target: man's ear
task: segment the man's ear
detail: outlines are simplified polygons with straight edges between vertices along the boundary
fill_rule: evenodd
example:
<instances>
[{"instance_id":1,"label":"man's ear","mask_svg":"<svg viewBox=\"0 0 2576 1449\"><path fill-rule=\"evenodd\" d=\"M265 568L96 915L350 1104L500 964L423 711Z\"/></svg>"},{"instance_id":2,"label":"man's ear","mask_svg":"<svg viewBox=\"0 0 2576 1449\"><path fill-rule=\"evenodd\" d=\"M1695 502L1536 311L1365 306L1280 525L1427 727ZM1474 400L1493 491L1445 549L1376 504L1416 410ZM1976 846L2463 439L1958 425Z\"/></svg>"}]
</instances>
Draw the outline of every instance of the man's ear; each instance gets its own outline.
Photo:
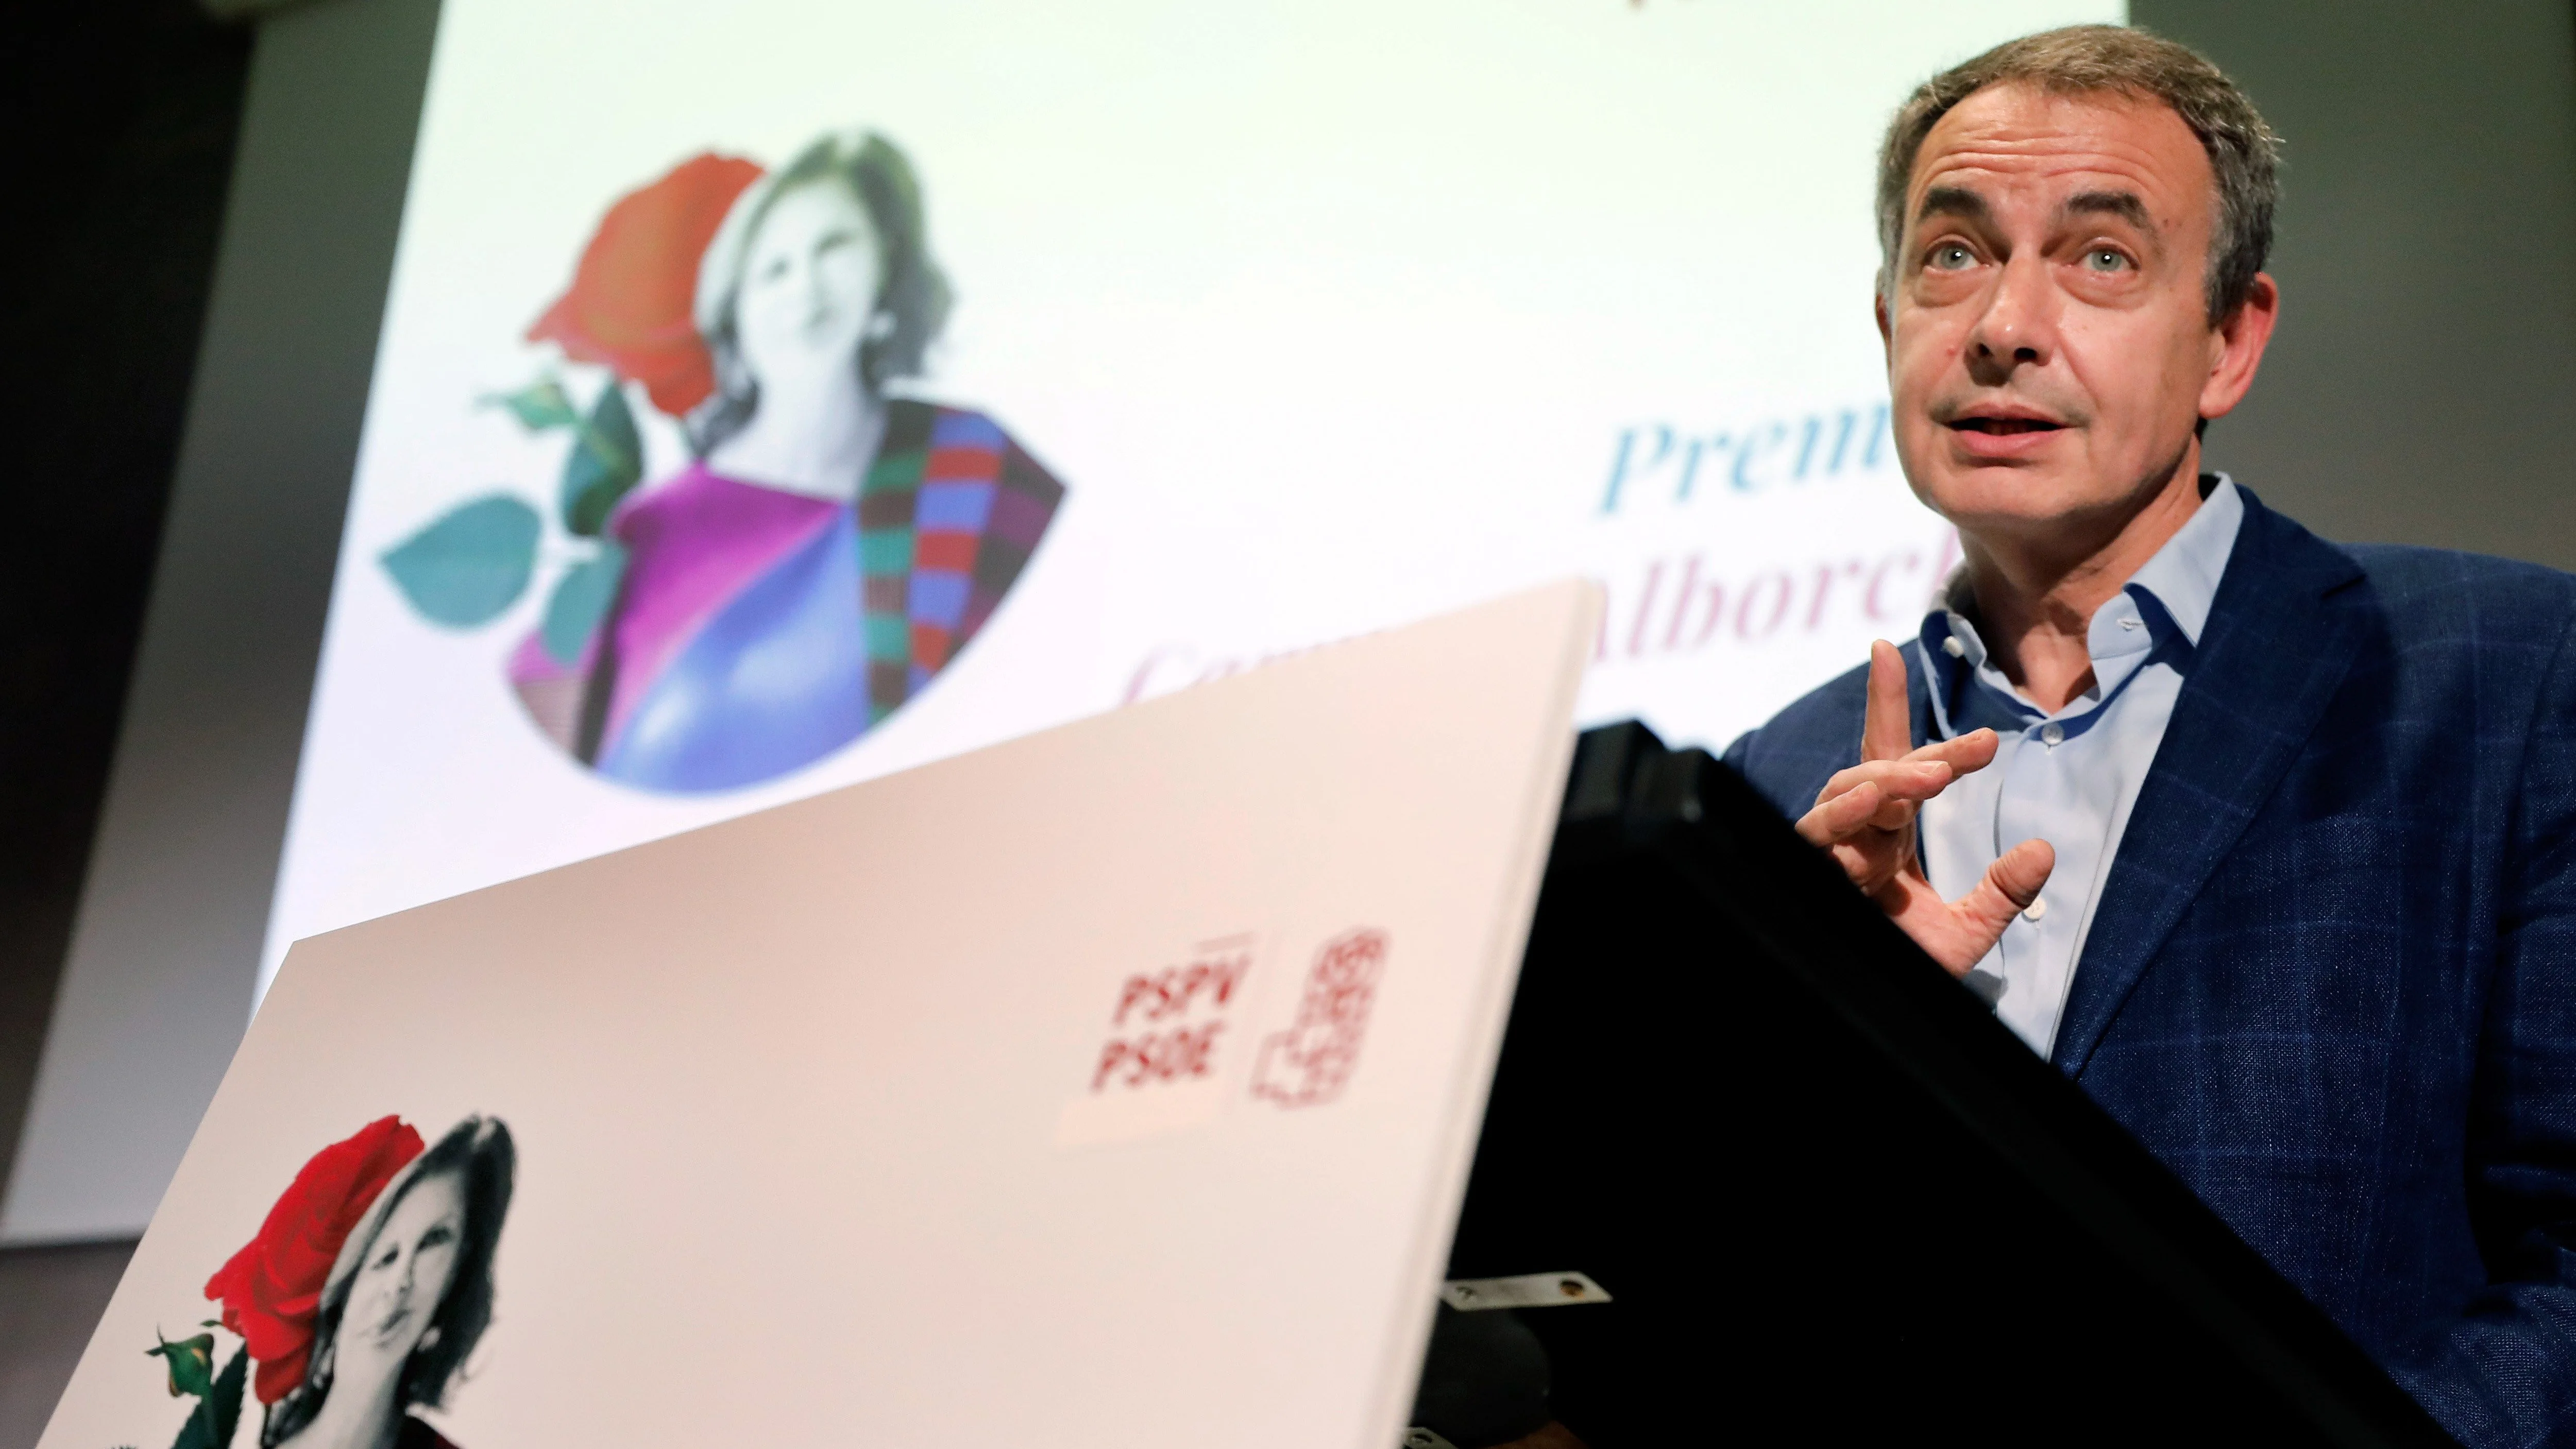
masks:
<instances>
[{"instance_id":1,"label":"man's ear","mask_svg":"<svg viewBox=\"0 0 2576 1449\"><path fill-rule=\"evenodd\" d=\"M2279 316L2280 296L2276 281L2267 273L2257 273L2243 302L2211 332L2211 368L2199 396L2198 411L2204 420L2223 416L2237 406L2249 391Z\"/></svg>"},{"instance_id":2,"label":"man's ear","mask_svg":"<svg viewBox=\"0 0 2576 1449\"><path fill-rule=\"evenodd\" d=\"M1878 332L1882 340L1883 355L1892 359L1892 331L1887 289L1883 277L1879 286L1875 289L1874 312Z\"/></svg>"}]
</instances>

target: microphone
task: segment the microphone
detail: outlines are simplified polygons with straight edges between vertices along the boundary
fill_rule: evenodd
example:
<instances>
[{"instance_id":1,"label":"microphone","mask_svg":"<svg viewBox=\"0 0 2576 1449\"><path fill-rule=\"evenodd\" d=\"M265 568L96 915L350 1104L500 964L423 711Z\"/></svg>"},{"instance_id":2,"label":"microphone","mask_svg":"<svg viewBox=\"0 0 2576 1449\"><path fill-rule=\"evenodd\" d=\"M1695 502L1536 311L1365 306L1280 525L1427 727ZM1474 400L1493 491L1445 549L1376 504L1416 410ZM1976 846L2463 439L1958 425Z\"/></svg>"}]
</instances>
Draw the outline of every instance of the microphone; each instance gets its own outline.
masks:
<instances>
[{"instance_id":1,"label":"microphone","mask_svg":"<svg viewBox=\"0 0 2576 1449\"><path fill-rule=\"evenodd\" d=\"M1552 1380L1549 1356L1537 1336L1509 1309L1462 1312L1443 1302L1438 1307L1410 1422L1417 1430L1405 1442L1426 1449L1437 1441L1419 1439L1418 1432L1426 1430L1457 1449L1492 1449L1532 1435L1552 1421L1548 1400Z\"/></svg>"}]
</instances>

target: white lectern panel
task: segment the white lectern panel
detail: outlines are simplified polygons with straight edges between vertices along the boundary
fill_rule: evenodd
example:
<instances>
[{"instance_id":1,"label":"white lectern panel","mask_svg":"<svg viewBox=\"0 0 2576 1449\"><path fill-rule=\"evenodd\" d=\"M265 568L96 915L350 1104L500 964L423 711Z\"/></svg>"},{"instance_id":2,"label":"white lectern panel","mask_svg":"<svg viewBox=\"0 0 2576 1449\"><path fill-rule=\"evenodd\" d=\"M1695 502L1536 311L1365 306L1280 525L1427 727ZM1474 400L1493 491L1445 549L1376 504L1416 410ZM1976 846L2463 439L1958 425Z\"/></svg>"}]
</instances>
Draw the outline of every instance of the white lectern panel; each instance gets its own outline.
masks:
<instances>
[{"instance_id":1,"label":"white lectern panel","mask_svg":"<svg viewBox=\"0 0 2576 1449\"><path fill-rule=\"evenodd\" d=\"M403 1443L1382 1446L1395 1442L1570 748L1575 690L1597 630L1597 595L1555 586L948 761L394 915L299 943L242 1047L43 1441L45 1449L159 1445L179 1434L245 1341L251 1370L231 1443L251 1444L265 1411L311 1417L300 1443L379 1442L388 1414L442 1387Z\"/></svg>"}]
</instances>

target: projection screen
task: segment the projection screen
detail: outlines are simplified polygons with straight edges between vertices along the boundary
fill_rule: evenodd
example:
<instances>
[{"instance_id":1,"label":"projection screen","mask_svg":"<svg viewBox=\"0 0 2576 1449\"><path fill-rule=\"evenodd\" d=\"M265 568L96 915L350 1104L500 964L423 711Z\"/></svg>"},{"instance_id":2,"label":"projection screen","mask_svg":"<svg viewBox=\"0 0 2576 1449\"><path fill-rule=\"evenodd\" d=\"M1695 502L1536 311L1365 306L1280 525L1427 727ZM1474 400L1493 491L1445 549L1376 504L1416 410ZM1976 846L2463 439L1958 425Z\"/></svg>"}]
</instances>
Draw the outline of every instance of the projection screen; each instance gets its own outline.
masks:
<instances>
[{"instance_id":1,"label":"projection screen","mask_svg":"<svg viewBox=\"0 0 2576 1449\"><path fill-rule=\"evenodd\" d=\"M293 938L917 763L1567 572L1603 580L1612 606L1583 705L1589 720L1640 715L1674 738L1719 741L1862 656L1871 635L1910 631L1951 546L1894 467L1870 305L1870 151L1892 98L1962 44L1954 11L1553 0L1270 5L526 5L450 0L441 31L261 978ZM871 404L884 420L870 477L830 431ZM2056 4L1996 10L1997 35L2101 10ZM814 250L846 226L844 282ZM735 333L721 360L691 330Z\"/></svg>"},{"instance_id":2,"label":"projection screen","mask_svg":"<svg viewBox=\"0 0 2576 1449\"><path fill-rule=\"evenodd\" d=\"M257 983L295 938L812 794L1570 573L1599 579L1611 601L1581 705L1586 723L1641 716L1670 739L1717 744L1916 624L1956 542L1908 493L1891 452L1872 299L1872 154L1888 112L1917 79L2002 37L2124 12L2099 0L1797 6L1718 0L1331 0L1213 6L1154 0L940 5L446 0L441 13ZM140 1226L154 1204L86 1198L96 1227ZM30 1144L69 1103L40 1090Z\"/></svg>"}]
</instances>

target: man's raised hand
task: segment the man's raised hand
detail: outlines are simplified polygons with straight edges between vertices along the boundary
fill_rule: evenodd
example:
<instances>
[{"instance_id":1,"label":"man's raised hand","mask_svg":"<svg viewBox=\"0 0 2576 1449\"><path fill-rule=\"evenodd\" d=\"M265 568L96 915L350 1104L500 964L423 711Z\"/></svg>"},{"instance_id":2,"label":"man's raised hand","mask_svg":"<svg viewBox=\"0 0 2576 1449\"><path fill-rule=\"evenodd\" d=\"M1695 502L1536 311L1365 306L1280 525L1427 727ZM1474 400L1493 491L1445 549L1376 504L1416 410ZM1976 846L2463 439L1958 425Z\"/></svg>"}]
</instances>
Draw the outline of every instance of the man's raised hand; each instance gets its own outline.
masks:
<instances>
[{"instance_id":1,"label":"man's raised hand","mask_svg":"<svg viewBox=\"0 0 2576 1449\"><path fill-rule=\"evenodd\" d=\"M1955 976L1963 976L1994 946L2014 916L2035 900L2054 866L2054 851L2044 840L2025 840L2000 856L1973 890L1956 902L1943 902L1928 883L1919 860L1915 822L1920 806L1959 777L1991 763L1999 742L1989 728L1912 749L1905 670L1896 647L1882 639L1872 643L1861 763L1832 776L1796 828L1803 837L1832 854L1856 885L1877 902L1924 951Z\"/></svg>"}]
</instances>

